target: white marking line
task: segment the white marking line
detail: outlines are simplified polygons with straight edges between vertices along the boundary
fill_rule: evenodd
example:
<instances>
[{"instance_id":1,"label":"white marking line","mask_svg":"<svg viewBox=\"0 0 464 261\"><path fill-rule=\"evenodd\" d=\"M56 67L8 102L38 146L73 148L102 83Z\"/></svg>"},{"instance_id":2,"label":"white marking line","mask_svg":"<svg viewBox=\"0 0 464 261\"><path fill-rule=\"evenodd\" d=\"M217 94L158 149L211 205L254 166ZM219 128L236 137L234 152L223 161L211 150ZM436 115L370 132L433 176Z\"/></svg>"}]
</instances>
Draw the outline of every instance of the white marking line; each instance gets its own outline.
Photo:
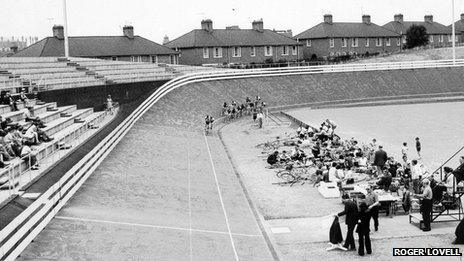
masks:
<instances>
[{"instance_id":1,"label":"white marking line","mask_svg":"<svg viewBox=\"0 0 464 261\"><path fill-rule=\"evenodd\" d=\"M208 141L206 136L203 132L203 134L208 152L212 168L219 197L222 208L230 238L233 249L234 250L235 260L239 260L237 252L232 235L228 218L224 203L222 197L221 190L220 190L216 171L215 170L214 164L211 153Z\"/></svg>"},{"instance_id":2,"label":"white marking line","mask_svg":"<svg viewBox=\"0 0 464 261\"><path fill-rule=\"evenodd\" d=\"M190 246L189 251L190 260L192 261L193 260L193 256L192 229L192 220L191 201L191 173L190 154L190 145L189 132L187 132L187 151L188 171L188 198L189 218L189 242Z\"/></svg>"},{"instance_id":3,"label":"white marking line","mask_svg":"<svg viewBox=\"0 0 464 261\"><path fill-rule=\"evenodd\" d=\"M230 234L229 232L221 231L209 230L197 229L193 229L178 227L162 226L136 223L126 222L113 221L93 219L81 218L73 217L59 216L55 216L56 219L75 221L88 222L100 223L117 225L121 225L137 227L155 228L173 230L188 231L217 234L228 235ZM231 234L237 236L254 237L262 237L262 235L256 235L236 233Z\"/></svg>"}]
</instances>

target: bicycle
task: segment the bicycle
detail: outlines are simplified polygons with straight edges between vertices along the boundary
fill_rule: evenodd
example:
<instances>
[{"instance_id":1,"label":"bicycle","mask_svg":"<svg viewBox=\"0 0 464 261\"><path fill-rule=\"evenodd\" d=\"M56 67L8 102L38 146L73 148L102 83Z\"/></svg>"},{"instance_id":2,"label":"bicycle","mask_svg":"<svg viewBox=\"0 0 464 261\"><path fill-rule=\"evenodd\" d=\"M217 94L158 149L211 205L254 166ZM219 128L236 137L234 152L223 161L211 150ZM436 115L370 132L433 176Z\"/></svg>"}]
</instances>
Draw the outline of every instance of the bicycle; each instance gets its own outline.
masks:
<instances>
[{"instance_id":1,"label":"bicycle","mask_svg":"<svg viewBox=\"0 0 464 261\"><path fill-rule=\"evenodd\" d=\"M297 183L302 183L299 185L303 185L308 182L311 183L316 181L316 178L314 177L315 173L312 173L309 167L304 166L293 168L289 170L288 169L277 171L276 176L279 178L285 180L281 182L272 183L274 184L283 186L284 185L288 185L291 187Z\"/></svg>"}]
</instances>

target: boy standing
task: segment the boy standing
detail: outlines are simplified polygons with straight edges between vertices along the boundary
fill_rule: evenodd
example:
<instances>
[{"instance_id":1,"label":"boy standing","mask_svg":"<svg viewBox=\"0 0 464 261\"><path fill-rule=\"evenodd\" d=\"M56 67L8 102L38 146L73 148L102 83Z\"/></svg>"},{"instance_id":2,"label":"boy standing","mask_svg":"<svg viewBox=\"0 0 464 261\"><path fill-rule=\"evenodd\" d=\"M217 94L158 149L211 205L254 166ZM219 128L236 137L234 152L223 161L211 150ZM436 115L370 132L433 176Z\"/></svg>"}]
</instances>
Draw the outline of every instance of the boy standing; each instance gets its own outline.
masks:
<instances>
[{"instance_id":1,"label":"boy standing","mask_svg":"<svg viewBox=\"0 0 464 261\"><path fill-rule=\"evenodd\" d=\"M420 155L421 148L421 144L419 138L420 137L416 137L415 139L416 143L416 149L419 159L421 159L421 153Z\"/></svg>"}]
</instances>

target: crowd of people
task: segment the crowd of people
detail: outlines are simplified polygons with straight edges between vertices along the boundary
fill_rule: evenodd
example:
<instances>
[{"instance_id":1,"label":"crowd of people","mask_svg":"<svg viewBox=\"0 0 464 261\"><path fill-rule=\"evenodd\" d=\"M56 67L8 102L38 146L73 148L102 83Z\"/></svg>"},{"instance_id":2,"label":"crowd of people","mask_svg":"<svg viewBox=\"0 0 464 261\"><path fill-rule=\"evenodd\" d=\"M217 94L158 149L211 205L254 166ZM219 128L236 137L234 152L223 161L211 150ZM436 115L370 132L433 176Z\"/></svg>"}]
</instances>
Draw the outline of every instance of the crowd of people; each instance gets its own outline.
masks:
<instances>
[{"instance_id":1,"label":"crowd of people","mask_svg":"<svg viewBox=\"0 0 464 261\"><path fill-rule=\"evenodd\" d=\"M370 238L370 220L373 220L375 232L379 229L378 215L380 209L384 209L388 216L390 208L382 205L377 194L374 190L378 189L396 193L401 197L403 209L406 214L411 210L413 198L420 200L420 210L423 222L422 231L430 231L431 216L433 203L439 203L442 197L453 189L453 177L451 168L445 167L445 174L443 180L436 174L430 173L424 165L420 163L422 147L419 136L415 138L415 148L417 155L417 159L410 154L406 141L401 148L402 162L396 161L394 157L388 155L381 145L374 139L368 144L361 144L353 138L349 140L342 140L335 132L337 125L327 118L317 129L302 125L298 128L294 137L286 140L277 140L280 144L279 148L268 155L267 162L271 167L291 169L296 166L314 167L317 181L334 182L347 184L354 183L357 177L364 175L369 182L365 195L361 195L355 199L346 194L342 194L342 201L345 205L345 210L335 216L346 215L347 235L343 248L347 250L356 250L353 233L358 233L359 239L358 255L372 254Z\"/></svg>"},{"instance_id":2,"label":"crowd of people","mask_svg":"<svg viewBox=\"0 0 464 261\"><path fill-rule=\"evenodd\" d=\"M26 124L22 125L16 122L14 122L9 118L4 119L0 115L0 167L3 168L9 165L8 161L18 157L22 158L30 164L31 169L38 169L39 166L37 158L38 153L34 147L44 142L49 142L53 140L53 137L49 137L43 129L47 127L39 117L34 115L32 107L28 106L26 108L19 110L17 106L18 104L18 100L27 105L29 105L29 100L22 91L17 101L13 99L9 93L5 93L1 100L5 104L11 106L12 111L19 111L23 114Z\"/></svg>"}]
</instances>

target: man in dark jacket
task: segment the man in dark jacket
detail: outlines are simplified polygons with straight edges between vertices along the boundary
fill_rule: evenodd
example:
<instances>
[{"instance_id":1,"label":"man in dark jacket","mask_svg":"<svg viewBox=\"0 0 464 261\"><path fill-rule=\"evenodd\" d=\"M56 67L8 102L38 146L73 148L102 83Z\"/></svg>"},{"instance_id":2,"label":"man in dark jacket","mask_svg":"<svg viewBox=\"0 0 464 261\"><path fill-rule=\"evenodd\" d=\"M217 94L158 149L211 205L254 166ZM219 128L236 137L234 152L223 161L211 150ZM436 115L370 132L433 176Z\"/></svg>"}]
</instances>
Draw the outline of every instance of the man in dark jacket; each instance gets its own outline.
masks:
<instances>
[{"instance_id":1,"label":"man in dark jacket","mask_svg":"<svg viewBox=\"0 0 464 261\"><path fill-rule=\"evenodd\" d=\"M386 162L387 162L388 159L387 154L383 149L383 145L379 145L379 148L375 153L373 166L374 164L377 168L377 173L378 175L381 174Z\"/></svg>"},{"instance_id":2,"label":"man in dark jacket","mask_svg":"<svg viewBox=\"0 0 464 261\"><path fill-rule=\"evenodd\" d=\"M353 233L358 220L358 208L356 203L350 199L348 195L346 195L346 194L342 196L342 200L345 207L344 211L341 212L336 215L339 217L345 215L346 215L345 222L347 226L347 234L345 242L344 247L350 250L356 250L356 248Z\"/></svg>"},{"instance_id":3,"label":"man in dark jacket","mask_svg":"<svg viewBox=\"0 0 464 261\"><path fill-rule=\"evenodd\" d=\"M453 243L454 244L464 244L464 220L463 218L457 227L455 231L456 238Z\"/></svg>"}]
</instances>

